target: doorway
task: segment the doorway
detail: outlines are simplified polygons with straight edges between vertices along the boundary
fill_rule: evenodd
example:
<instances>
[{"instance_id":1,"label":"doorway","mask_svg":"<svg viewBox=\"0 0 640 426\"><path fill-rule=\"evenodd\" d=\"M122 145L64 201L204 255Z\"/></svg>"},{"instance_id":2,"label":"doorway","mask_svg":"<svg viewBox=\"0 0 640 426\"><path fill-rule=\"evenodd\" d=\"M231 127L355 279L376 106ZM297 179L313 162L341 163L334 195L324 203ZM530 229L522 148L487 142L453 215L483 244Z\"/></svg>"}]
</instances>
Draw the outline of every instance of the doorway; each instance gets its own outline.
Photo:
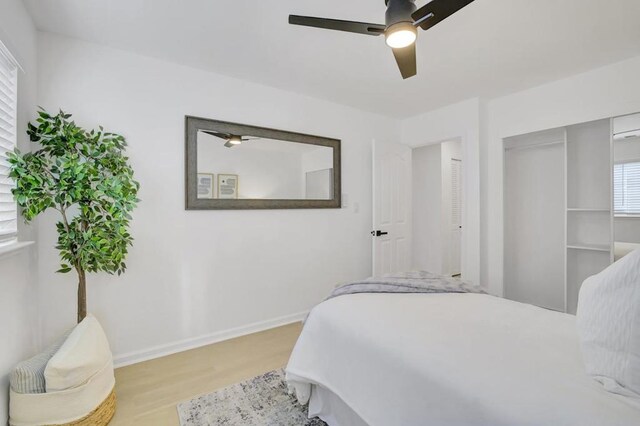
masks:
<instances>
[{"instance_id":1,"label":"doorway","mask_svg":"<svg viewBox=\"0 0 640 426\"><path fill-rule=\"evenodd\" d=\"M463 231L462 225L464 203L462 182L463 170L462 143L457 139L415 148L412 153L413 242L412 269L424 270L449 276L461 276L461 258Z\"/></svg>"}]
</instances>

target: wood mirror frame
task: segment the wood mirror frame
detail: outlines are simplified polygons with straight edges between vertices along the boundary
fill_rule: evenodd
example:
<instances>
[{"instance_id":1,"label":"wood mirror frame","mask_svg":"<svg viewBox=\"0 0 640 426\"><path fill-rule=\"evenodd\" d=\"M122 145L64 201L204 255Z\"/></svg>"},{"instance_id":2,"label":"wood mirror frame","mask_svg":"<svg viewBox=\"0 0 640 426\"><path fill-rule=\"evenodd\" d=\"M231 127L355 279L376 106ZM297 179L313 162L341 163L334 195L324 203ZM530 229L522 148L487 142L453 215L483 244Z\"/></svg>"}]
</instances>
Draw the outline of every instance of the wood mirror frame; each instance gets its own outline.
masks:
<instances>
[{"instance_id":1,"label":"wood mirror frame","mask_svg":"<svg viewBox=\"0 0 640 426\"><path fill-rule=\"evenodd\" d=\"M336 139L322 137L292 132L190 116L185 116L185 210L234 210L257 209L308 209L341 208L341 141ZM197 142L199 130L211 131L236 135L249 135L254 137L321 146L333 148L333 198L324 200L286 199L207 199L197 198Z\"/></svg>"}]
</instances>

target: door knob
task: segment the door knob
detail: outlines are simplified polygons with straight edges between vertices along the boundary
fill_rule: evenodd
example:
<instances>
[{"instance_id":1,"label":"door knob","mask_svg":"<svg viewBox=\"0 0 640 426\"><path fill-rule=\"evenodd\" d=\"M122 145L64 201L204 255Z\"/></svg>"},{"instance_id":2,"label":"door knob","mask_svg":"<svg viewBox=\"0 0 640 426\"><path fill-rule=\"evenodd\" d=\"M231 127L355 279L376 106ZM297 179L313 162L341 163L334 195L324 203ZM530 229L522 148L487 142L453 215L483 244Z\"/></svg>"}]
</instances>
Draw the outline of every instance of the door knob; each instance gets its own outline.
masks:
<instances>
[{"instance_id":1,"label":"door knob","mask_svg":"<svg viewBox=\"0 0 640 426\"><path fill-rule=\"evenodd\" d=\"M384 232L380 230L373 230L375 231L371 231L371 235L377 237L378 237L389 234L387 233L389 232Z\"/></svg>"}]
</instances>

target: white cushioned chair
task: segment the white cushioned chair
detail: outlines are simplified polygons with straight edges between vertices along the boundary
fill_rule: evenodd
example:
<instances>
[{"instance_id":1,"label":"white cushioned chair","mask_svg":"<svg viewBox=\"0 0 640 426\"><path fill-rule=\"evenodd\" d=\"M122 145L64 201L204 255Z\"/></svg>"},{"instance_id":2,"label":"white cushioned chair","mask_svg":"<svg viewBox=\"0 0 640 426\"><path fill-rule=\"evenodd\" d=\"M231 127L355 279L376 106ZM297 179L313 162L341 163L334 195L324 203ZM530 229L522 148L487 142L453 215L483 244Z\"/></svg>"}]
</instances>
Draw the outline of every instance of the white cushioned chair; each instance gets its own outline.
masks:
<instances>
[{"instance_id":1,"label":"white cushioned chair","mask_svg":"<svg viewBox=\"0 0 640 426\"><path fill-rule=\"evenodd\" d=\"M107 425L115 412L116 399L114 389L115 381L112 356L107 339L102 328L94 316L88 315L80 324L40 354L18 365L11 374L10 405L10 426L60 425L96 425Z\"/></svg>"}]
</instances>

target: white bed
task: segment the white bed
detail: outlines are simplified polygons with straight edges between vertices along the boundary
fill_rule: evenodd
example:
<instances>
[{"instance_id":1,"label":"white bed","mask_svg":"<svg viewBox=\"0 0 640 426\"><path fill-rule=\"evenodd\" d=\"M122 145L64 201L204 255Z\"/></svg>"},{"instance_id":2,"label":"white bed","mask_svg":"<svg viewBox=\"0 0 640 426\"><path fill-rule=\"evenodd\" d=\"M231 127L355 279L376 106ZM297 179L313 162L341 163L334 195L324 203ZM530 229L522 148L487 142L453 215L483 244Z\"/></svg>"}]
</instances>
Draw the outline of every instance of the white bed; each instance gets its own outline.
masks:
<instances>
[{"instance_id":1,"label":"white bed","mask_svg":"<svg viewBox=\"0 0 640 426\"><path fill-rule=\"evenodd\" d=\"M475 425L608 425L640 425L640 405L637 400L608 393L584 372L575 324L575 317L486 295L470 294L356 294L338 297L320 304L311 312L287 367L287 377L302 403L310 401L310 415L318 415L332 426Z\"/></svg>"}]
</instances>

